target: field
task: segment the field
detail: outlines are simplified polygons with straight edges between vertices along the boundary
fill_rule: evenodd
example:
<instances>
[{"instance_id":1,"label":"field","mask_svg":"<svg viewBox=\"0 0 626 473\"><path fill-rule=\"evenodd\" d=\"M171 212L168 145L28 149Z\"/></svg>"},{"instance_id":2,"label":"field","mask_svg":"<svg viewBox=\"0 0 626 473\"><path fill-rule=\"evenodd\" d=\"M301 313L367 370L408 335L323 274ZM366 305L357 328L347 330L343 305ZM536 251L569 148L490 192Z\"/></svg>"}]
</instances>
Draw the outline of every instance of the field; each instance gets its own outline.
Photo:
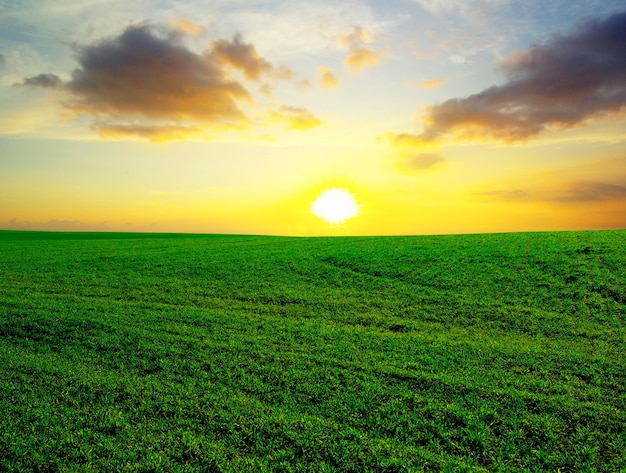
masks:
<instances>
[{"instance_id":1,"label":"field","mask_svg":"<svg viewBox=\"0 0 626 473\"><path fill-rule=\"evenodd\" d=\"M258 236L0 232L0 471L308 472L626 472L626 231L602 231L407 237L286 238Z\"/></svg>"}]
</instances>

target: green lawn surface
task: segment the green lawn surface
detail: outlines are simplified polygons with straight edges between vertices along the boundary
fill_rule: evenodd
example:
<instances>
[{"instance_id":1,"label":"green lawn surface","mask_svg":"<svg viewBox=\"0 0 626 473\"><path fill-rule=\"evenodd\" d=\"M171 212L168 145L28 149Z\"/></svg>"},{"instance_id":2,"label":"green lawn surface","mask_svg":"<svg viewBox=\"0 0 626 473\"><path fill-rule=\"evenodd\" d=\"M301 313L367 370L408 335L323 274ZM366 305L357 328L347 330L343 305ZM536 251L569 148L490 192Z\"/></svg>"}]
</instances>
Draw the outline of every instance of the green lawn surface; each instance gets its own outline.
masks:
<instances>
[{"instance_id":1,"label":"green lawn surface","mask_svg":"<svg viewBox=\"0 0 626 473\"><path fill-rule=\"evenodd\" d=\"M0 472L94 471L177 472L626 472L626 230L602 231L433 236L304 238L260 236L93 233L0 232Z\"/></svg>"}]
</instances>

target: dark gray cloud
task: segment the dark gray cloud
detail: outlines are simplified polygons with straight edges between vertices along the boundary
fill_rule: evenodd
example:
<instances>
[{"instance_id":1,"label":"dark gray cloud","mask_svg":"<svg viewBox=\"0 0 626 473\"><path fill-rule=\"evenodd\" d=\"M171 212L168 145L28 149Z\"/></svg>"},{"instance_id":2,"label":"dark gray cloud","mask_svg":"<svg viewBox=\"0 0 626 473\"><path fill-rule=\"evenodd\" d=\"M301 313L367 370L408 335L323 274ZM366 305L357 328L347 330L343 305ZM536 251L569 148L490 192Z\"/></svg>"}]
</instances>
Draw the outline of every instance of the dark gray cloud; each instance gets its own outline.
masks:
<instances>
[{"instance_id":1,"label":"dark gray cloud","mask_svg":"<svg viewBox=\"0 0 626 473\"><path fill-rule=\"evenodd\" d=\"M252 44L245 43L238 34L232 41L216 40L204 53L197 53L187 48L180 32L149 25L140 24L127 27L119 36L106 39L91 45L76 47L77 68L72 72L70 80L64 84L54 74L44 74L24 79L22 85L62 88L65 93L63 107L74 114L90 116L95 119L94 128L103 136L133 135L155 141L182 139L190 135L207 135L202 131L247 126L249 121L241 106L255 102L243 83L232 76L232 69L241 70L247 80L258 81L267 76L271 78L289 78L291 71L283 67L276 68L259 54Z\"/></svg>"},{"instance_id":2,"label":"dark gray cloud","mask_svg":"<svg viewBox=\"0 0 626 473\"><path fill-rule=\"evenodd\" d=\"M61 88L63 84L62 80L54 74L50 73L43 73L36 76L25 78L22 83L16 84L14 85L24 86L46 88Z\"/></svg>"},{"instance_id":3,"label":"dark gray cloud","mask_svg":"<svg viewBox=\"0 0 626 473\"><path fill-rule=\"evenodd\" d=\"M6 63L6 56L4 54L0 54L0 69L3 69L5 67Z\"/></svg>"},{"instance_id":4,"label":"dark gray cloud","mask_svg":"<svg viewBox=\"0 0 626 473\"><path fill-rule=\"evenodd\" d=\"M591 19L580 23L567 34L554 34L547 43L534 45L526 51L509 56L501 64L501 69L507 80L503 85L493 86L477 94L464 98L455 98L429 108L425 121L427 125L422 135L411 135L415 144L433 141L445 134L452 133L461 138L482 138L489 137L508 142L524 140L537 135L549 127L570 127L582 124L589 119L612 113L623 111L626 105L626 11L601 19Z\"/></svg>"},{"instance_id":5,"label":"dark gray cloud","mask_svg":"<svg viewBox=\"0 0 626 473\"><path fill-rule=\"evenodd\" d=\"M146 25L135 25L129 27L118 37L78 49L77 57L80 67L76 69L66 87L71 97L65 105L76 113L113 118L134 116L151 119L156 119L229 122L241 122L245 118L237 102L251 100L249 93L241 84L229 78L222 64L210 55L196 54L188 49L174 37L160 37L154 28Z\"/></svg>"}]
</instances>

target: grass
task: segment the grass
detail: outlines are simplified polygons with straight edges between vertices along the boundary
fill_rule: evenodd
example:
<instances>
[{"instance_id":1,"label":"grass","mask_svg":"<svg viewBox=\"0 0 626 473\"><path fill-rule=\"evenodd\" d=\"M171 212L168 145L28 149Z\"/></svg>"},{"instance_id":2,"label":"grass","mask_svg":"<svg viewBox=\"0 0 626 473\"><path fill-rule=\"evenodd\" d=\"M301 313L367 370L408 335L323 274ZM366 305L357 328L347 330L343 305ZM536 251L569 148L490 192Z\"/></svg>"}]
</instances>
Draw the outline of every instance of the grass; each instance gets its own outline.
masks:
<instances>
[{"instance_id":1,"label":"grass","mask_svg":"<svg viewBox=\"0 0 626 473\"><path fill-rule=\"evenodd\" d=\"M0 472L95 471L214 472L626 472L626 231L602 231L411 237L296 238L247 236L7 232L0 232Z\"/></svg>"}]
</instances>

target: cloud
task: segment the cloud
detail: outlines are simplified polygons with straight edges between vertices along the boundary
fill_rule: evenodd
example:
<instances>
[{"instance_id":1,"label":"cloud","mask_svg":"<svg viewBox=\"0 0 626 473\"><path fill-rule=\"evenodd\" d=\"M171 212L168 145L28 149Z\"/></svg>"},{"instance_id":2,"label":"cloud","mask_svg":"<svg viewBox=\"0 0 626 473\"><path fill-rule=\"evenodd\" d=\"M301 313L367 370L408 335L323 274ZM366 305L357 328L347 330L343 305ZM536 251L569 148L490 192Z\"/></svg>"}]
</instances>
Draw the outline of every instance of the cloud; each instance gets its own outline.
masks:
<instances>
[{"instance_id":1,"label":"cloud","mask_svg":"<svg viewBox=\"0 0 626 473\"><path fill-rule=\"evenodd\" d=\"M170 21L170 25L176 30L182 34L190 36L197 38L201 36L204 32L204 28L199 24L191 20L182 18L177 18Z\"/></svg>"},{"instance_id":2,"label":"cloud","mask_svg":"<svg viewBox=\"0 0 626 473\"><path fill-rule=\"evenodd\" d=\"M387 133L386 137L391 144L398 147L416 147L424 145L424 140L417 135L407 133L397 134L391 133Z\"/></svg>"},{"instance_id":3,"label":"cloud","mask_svg":"<svg viewBox=\"0 0 626 473\"><path fill-rule=\"evenodd\" d=\"M243 43L240 35L236 35L232 41L220 39L212 43L212 55L219 60L233 68L241 70L247 79L255 81L259 81L262 75L272 72L274 68L270 63L259 55L254 45Z\"/></svg>"},{"instance_id":4,"label":"cloud","mask_svg":"<svg viewBox=\"0 0 626 473\"><path fill-rule=\"evenodd\" d=\"M12 230L29 230L52 231L110 231L110 227L107 221L94 223L85 222L80 220L60 220L54 219L43 222L32 222L28 220L24 221L17 218L13 218L7 222L5 228Z\"/></svg>"},{"instance_id":5,"label":"cloud","mask_svg":"<svg viewBox=\"0 0 626 473\"><path fill-rule=\"evenodd\" d=\"M272 117L276 120L288 123L289 128L297 130L303 130L312 128L322 124L321 120L315 117L311 112L304 108L286 106L282 106L278 111L273 112Z\"/></svg>"},{"instance_id":6,"label":"cloud","mask_svg":"<svg viewBox=\"0 0 626 473\"><path fill-rule=\"evenodd\" d=\"M529 193L525 190L519 189L515 189L513 190L496 190L481 192L476 193L476 194L489 200L494 200L502 202L506 202L515 201L525 200L529 197Z\"/></svg>"},{"instance_id":7,"label":"cloud","mask_svg":"<svg viewBox=\"0 0 626 473\"><path fill-rule=\"evenodd\" d=\"M626 200L626 186L612 184L603 182L591 181L578 181L571 184L565 194L560 196L555 196L552 200L563 202L591 202L615 200Z\"/></svg>"},{"instance_id":8,"label":"cloud","mask_svg":"<svg viewBox=\"0 0 626 473\"><path fill-rule=\"evenodd\" d=\"M139 24L129 26L119 35L87 46L75 47L78 66L65 84L54 74L42 74L24 79L21 85L61 89L64 93L63 108L75 116L88 116L94 118L93 128L104 137L136 136L155 141L184 138L193 135L207 135L201 130L210 130L247 127L250 121L242 109L244 105L254 103L253 97L243 83L232 77L232 70L240 70L247 81L257 82L267 77L289 79L293 73L285 67L276 67L259 55L254 45L245 43L238 34L231 41L220 39L212 42L209 48L200 54L192 51L183 44L181 33L168 28ZM294 116L290 117L299 123L307 118L302 115ZM191 23L183 23L184 27L193 30Z\"/></svg>"},{"instance_id":9,"label":"cloud","mask_svg":"<svg viewBox=\"0 0 626 473\"><path fill-rule=\"evenodd\" d=\"M329 88L335 88L340 84L338 79L332 70L324 66L321 66L317 69L320 75L320 79L323 86Z\"/></svg>"},{"instance_id":10,"label":"cloud","mask_svg":"<svg viewBox=\"0 0 626 473\"><path fill-rule=\"evenodd\" d=\"M4 54L0 54L0 69L3 69L6 65L6 56Z\"/></svg>"},{"instance_id":11,"label":"cloud","mask_svg":"<svg viewBox=\"0 0 626 473\"><path fill-rule=\"evenodd\" d=\"M54 88L61 88L63 84L62 80L54 74L50 73L43 73L36 76L25 78L22 83L15 84L13 85L56 89Z\"/></svg>"},{"instance_id":12,"label":"cloud","mask_svg":"<svg viewBox=\"0 0 626 473\"><path fill-rule=\"evenodd\" d=\"M359 0L332 1L326 0L312 2L305 0L291 0L279 2L267 2L251 9L250 2L225 2L233 5L232 11L220 17L221 23L227 28L244 33L245 37L255 38L255 45L271 57L283 60L296 60L313 55L327 54L331 51L342 51L345 47L345 43L336 40L352 30L353 25L368 25L369 30L380 33L396 25L400 20L393 21L386 15L382 15L366 2Z\"/></svg>"},{"instance_id":13,"label":"cloud","mask_svg":"<svg viewBox=\"0 0 626 473\"><path fill-rule=\"evenodd\" d=\"M532 191L522 189L506 190L495 190L475 193L480 197L501 202L546 202L569 203L601 202L616 201L626 201L626 186L598 181L578 180L561 183L547 188L537 188Z\"/></svg>"},{"instance_id":14,"label":"cloud","mask_svg":"<svg viewBox=\"0 0 626 473\"><path fill-rule=\"evenodd\" d=\"M343 37L342 40L347 47L349 52L347 57L344 63L354 72L358 72L365 67L377 65L381 61L382 52L369 49L363 46L372 42L372 38L369 31L359 26L355 26L353 32Z\"/></svg>"},{"instance_id":15,"label":"cloud","mask_svg":"<svg viewBox=\"0 0 626 473\"><path fill-rule=\"evenodd\" d=\"M409 137L416 144L433 141L448 133L464 139L483 139L487 137L506 142L522 141L535 136L552 127L563 128L581 125L587 120L609 114L623 111L626 103L626 12L615 14L604 19L588 20L577 25L568 35L554 35L547 43L534 45L526 51L509 56L501 64L501 69L507 80L503 85L492 86L477 94L464 98L455 98L429 108L425 118L426 127L423 133Z\"/></svg>"},{"instance_id":16,"label":"cloud","mask_svg":"<svg viewBox=\"0 0 626 473\"><path fill-rule=\"evenodd\" d=\"M389 133L380 138L388 141L393 146L398 149L398 153L399 157L398 166L401 170L407 173L412 173L428 171L435 167L440 165L445 162L445 158L437 153L429 153L425 152L415 153L415 149L420 143L415 141L415 136L410 134L393 134ZM422 150L425 147L421 146Z\"/></svg>"},{"instance_id":17,"label":"cloud","mask_svg":"<svg viewBox=\"0 0 626 473\"><path fill-rule=\"evenodd\" d=\"M274 78L284 80L293 80L295 77L295 73L290 69L285 66L280 66L280 67L272 69L271 76Z\"/></svg>"},{"instance_id":18,"label":"cloud","mask_svg":"<svg viewBox=\"0 0 626 473\"><path fill-rule=\"evenodd\" d=\"M415 2L422 6L426 10L432 13L456 13L464 15L471 13L475 8L488 8L507 3L507 0L415 0Z\"/></svg>"},{"instance_id":19,"label":"cloud","mask_svg":"<svg viewBox=\"0 0 626 473\"><path fill-rule=\"evenodd\" d=\"M98 133L103 138L121 138L129 136L135 136L155 142L159 142L175 140L182 140L194 136L203 136L201 128L191 126L157 125L156 124L144 125L131 123L127 124L123 123L114 123L103 121L99 121L92 125L92 129Z\"/></svg>"},{"instance_id":20,"label":"cloud","mask_svg":"<svg viewBox=\"0 0 626 473\"><path fill-rule=\"evenodd\" d=\"M414 56L419 59L423 59L427 57L428 56L423 50L418 47L417 43L413 40L410 40L406 42L406 44L409 48Z\"/></svg>"},{"instance_id":21,"label":"cloud","mask_svg":"<svg viewBox=\"0 0 626 473\"><path fill-rule=\"evenodd\" d=\"M422 81L420 85L421 85L422 88L435 88L439 87L443 84L444 80L443 78L438 78L433 80L427 81Z\"/></svg>"},{"instance_id":22,"label":"cloud","mask_svg":"<svg viewBox=\"0 0 626 473\"><path fill-rule=\"evenodd\" d=\"M441 155L432 153L420 153L405 157L400 163L400 166L407 171L423 171L428 170L439 164L443 163L445 160Z\"/></svg>"},{"instance_id":23,"label":"cloud","mask_svg":"<svg viewBox=\"0 0 626 473\"><path fill-rule=\"evenodd\" d=\"M146 25L135 25L129 27L118 37L78 49L79 67L72 74L72 78L65 86L71 97L65 104L66 108L76 113L105 118L112 121L140 118L144 120L164 120L201 122L238 125L247 120L237 104L242 101L252 101L250 94L241 84L229 78L223 64L210 54L199 55L185 48L177 39L158 36L154 28ZM143 122L143 126L155 125L155 130L162 128L162 123L152 124Z\"/></svg>"}]
</instances>

